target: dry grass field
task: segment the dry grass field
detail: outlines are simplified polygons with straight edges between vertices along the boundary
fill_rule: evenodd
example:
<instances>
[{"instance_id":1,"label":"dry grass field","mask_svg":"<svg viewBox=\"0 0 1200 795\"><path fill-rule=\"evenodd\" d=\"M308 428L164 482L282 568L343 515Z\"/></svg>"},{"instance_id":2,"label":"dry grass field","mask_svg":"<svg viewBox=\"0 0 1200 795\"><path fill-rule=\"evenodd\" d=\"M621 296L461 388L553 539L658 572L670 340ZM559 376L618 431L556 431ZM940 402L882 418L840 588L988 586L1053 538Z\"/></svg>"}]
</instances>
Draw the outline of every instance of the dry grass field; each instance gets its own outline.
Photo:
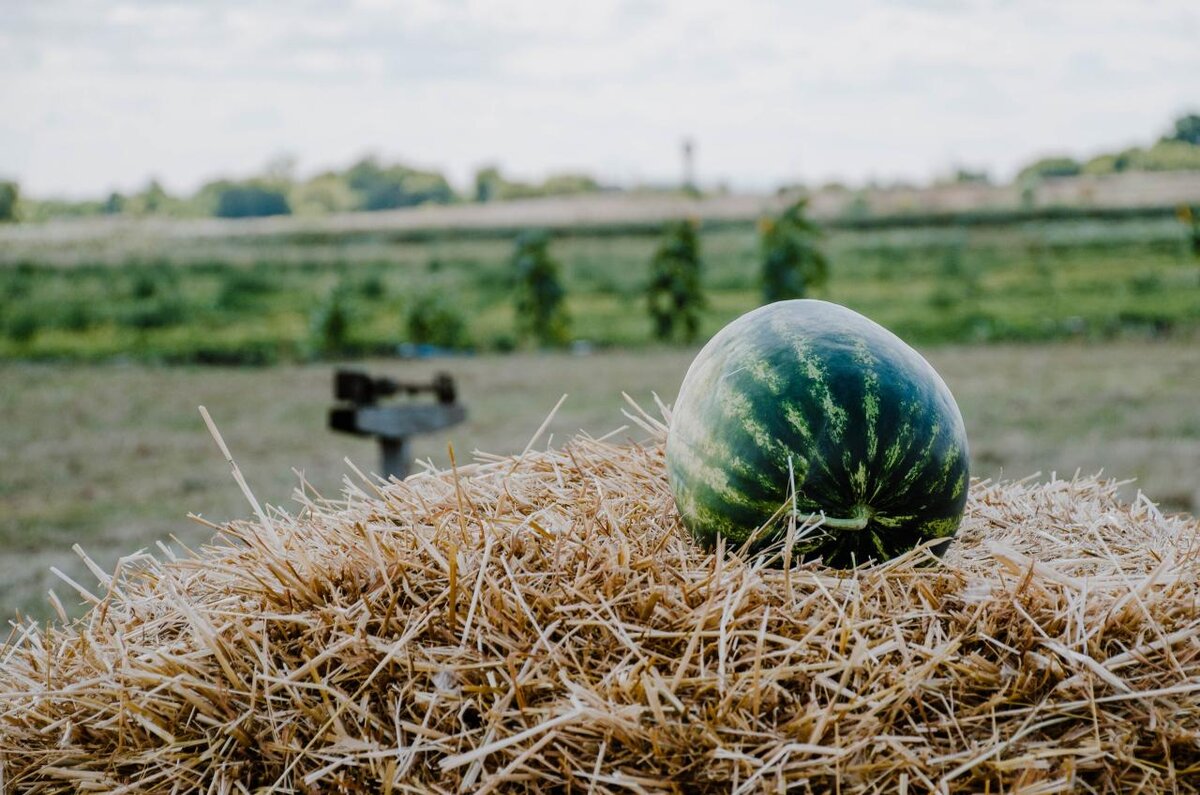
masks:
<instances>
[{"instance_id":1,"label":"dry grass field","mask_svg":"<svg viewBox=\"0 0 1200 795\"><path fill-rule=\"evenodd\" d=\"M283 366L269 369L163 368L128 365L77 366L4 364L0 370L0 610L48 615L45 590L57 584L50 565L78 575L82 567L69 548L78 542L106 568L120 555L174 534L191 544L205 542L210 532L185 518L190 510L218 522L250 513L197 412L197 405L207 405L260 500L286 505L300 472L325 495L337 494L348 457L364 468L375 466L376 451L371 441L332 434L325 429L325 413L331 402L331 365ZM1100 345L1070 344L935 348L926 352L954 391L967 423L976 475L1006 477L1103 472L1116 478L1139 478L1123 490L1131 497L1139 486L1169 510L1200 510L1200 413L1195 396L1200 388L1200 345L1178 341ZM417 455L444 466L449 443L462 461L475 449L498 453L519 452L563 393L569 396L538 445L555 444L581 428L600 435L623 424L621 391L650 406L652 391L671 401L694 350L652 349L577 357L520 355L413 362L371 361L364 366L398 377L424 378L440 368L455 374L470 412L469 422L416 444Z\"/></svg>"}]
</instances>

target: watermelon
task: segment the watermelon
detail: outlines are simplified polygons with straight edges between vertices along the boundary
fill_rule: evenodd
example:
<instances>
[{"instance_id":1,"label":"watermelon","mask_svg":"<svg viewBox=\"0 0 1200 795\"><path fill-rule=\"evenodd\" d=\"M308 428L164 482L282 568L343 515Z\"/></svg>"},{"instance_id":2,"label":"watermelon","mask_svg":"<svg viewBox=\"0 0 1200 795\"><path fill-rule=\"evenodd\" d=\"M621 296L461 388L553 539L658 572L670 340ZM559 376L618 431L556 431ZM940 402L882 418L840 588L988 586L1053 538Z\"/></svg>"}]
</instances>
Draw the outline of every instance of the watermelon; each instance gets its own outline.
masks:
<instances>
[{"instance_id":1,"label":"watermelon","mask_svg":"<svg viewBox=\"0 0 1200 795\"><path fill-rule=\"evenodd\" d=\"M968 450L964 424L952 394L931 364L886 328L847 308L820 300L788 300L765 305L731 322L706 344L689 368L673 408L666 447L669 483L685 526L698 541L711 547L720 536L752 553L781 548L790 531L794 555L842 568L893 557L929 540L935 553L943 552L961 522L968 489Z\"/></svg>"}]
</instances>

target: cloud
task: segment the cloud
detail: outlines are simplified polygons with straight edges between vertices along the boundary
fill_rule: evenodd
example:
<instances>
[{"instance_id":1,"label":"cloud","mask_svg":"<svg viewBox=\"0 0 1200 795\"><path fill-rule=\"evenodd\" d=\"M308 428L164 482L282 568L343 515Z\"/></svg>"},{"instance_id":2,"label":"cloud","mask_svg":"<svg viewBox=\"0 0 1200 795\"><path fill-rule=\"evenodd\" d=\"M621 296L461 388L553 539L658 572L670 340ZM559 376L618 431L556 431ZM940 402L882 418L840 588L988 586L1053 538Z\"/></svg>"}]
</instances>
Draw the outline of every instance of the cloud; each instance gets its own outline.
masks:
<instances>
[{"instance_id":1,"label":"cloud","mask_svg":"<svg viewBox=\"0 0 1200 795\"><path fill-rule=\"evenodd\" d=\"M98 194L113 187L130 189L156 173L173 189L190 189L217 173L250 172L282 150L299 155L302 171L343 164L367 149L446 169L463 182L477 163L494 160L530 176L561 168L586 168L610 179L673 179L681 135L697 137L701 176L757 189L791 179L925 178L959 161L1009 174L1024 160L1046 150L1083 152L1152 139L1176 113L1200 103L1193 76L1200 72L1200 9L1193 0L1166 0L1153 4L1072 0L1056 3L845 0L836 4L711 0L636 0L579 4L501 0L324 3L307 0L215 0L201 4L144 0L45 0L9 7L0 23L0 102L19 111L0 128L0 171L18 175L30 193Z\"/></svg>"}]
</instances>

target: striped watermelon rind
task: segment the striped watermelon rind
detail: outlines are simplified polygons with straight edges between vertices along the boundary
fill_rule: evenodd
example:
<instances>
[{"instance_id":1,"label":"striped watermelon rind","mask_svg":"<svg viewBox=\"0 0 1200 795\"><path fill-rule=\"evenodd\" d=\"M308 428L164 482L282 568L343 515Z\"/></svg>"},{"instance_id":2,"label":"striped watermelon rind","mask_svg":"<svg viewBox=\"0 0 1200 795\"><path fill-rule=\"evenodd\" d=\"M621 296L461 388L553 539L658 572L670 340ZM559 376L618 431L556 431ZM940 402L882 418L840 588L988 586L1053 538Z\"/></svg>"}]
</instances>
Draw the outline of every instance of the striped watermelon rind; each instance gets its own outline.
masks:
<instances>
[{"instance_id":1,"label":"striped watermelon rind","mask_svg":"<svg viewBox=\"0 0 1200 795\"><path fill-rule=\"evenodd\" d=\"M715 335L692 362L673 409L666 450L669 482L684 523L695 538L709 547L720 537L756 551L781 544L790 526L820 524L795 541L794 551L805 559L821 558L828 565L843 567L894 557L925 541L945 539L934 551L942 551L961 523L969 481L967 439L960 412L945 382L922 356L889 331L860 314L831 302L803 299L771 303L742 316Z\"/></svg>"}]
</instances>

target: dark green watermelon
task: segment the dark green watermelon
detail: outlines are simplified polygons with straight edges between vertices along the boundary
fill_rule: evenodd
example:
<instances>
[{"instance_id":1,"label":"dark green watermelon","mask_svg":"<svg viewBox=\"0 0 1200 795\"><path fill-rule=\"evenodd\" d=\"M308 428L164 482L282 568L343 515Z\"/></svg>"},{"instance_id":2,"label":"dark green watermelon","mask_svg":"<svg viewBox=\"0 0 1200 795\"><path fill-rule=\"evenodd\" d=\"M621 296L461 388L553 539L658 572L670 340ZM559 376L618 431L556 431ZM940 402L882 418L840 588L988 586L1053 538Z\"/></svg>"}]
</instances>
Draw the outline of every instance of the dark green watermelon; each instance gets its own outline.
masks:
<instances>
[{"instance_id":1,"label":"dark green watermelon","mask_svg":"<svg viewBox=\"0 0 1200 795\"><path fill-rule=\"evenodd\" d=\"M821 524L797 541L793 551L803 559L822 559L827 565L843 567L892 558L927 540L945 539L934 548L942 552L961 522L968 488L968 447L962 418L951 393L932 366L917 352L880 325L845 307L818 300L791 300L769 304L740 317L715 335L692 362L674 406L666 448L669 482L684 523L697 540L711 547L721 535L735 548L749 541L751 552L782 544L793 514L801 525L824 515Z\"/></svg>"}]
</instances>

